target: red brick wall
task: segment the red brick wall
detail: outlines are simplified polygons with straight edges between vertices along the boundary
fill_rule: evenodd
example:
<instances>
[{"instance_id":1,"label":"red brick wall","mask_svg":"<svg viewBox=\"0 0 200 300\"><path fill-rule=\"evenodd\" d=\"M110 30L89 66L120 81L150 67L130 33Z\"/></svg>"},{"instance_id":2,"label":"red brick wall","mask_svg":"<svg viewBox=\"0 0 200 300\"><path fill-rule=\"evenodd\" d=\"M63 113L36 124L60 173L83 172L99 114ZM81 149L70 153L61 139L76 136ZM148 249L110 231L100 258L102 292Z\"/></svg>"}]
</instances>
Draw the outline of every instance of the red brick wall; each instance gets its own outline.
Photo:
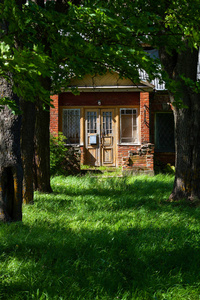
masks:
<instances>
[{"instance_id":1,"label":"red brick wall","mask_svg":"<svg viewBox=\"0 0 200 300\"><path fill-rule=\"evenodd\" d=\"M120 146L119 144L118 149L118 159L120 163L118 164L123 166L123 171L132 171L137 173L138 172L147 172L153 174L154 168L154 154L153 147L150 151L150 149L145 153L140 153L141 146L128 146L130 145L124 146Z\"/></svg>"},{"instance_id":2,"label":"red brick wall","mask_svg":"<svg viewBox=\"0 0 200 300\"><path fill-rule=\"evenodd\" d=\"M149 93L147 92L141 92L140 95L140 106L141 124L141 144L147 143L150 142L150 131L149 108Z\"/></svg>"},{"instance_id":3,"label":"red brick wall","mask_svg":"<svg viewBox=\"0 0 200 300\"><path fill-rule=\"evenodd\" d=\"M129 153L130 151L137 152L138 152L138 151L140 147L141 146L131 145L118 145L118 154L117 152L118 158L118 165L121 166L124 164L124 158L128 159L127 158L129 157Z\"/></svg>"},{"instance_id":4,"label":"red brick wall","mask_svg":"<svg viewBox=\"0 0 200 300\"><path fill-rule=\"evenodd\" d=\"M81 151L80 156L80 164L83 165L84 163L84 147L82 146L80 146L80 153Z\"/></svg>"},{"instance_id":5,"label":"red brick wall","mask_svg":"<svg viewBox=\"0 0 200 300\"><path fill-rule=\"evenodd\" d=\"M144 172L153 174L154 172L154 157L155 156L152 154L147 155L139 156L141 155L135 155L131 157L124 159L123 170L124 171L132 171L133 173Z\"/></svg>"},{"instance_id":6,"label":"red brick wall","mask_svg":"<svg viewBox=\"0 0 200 300\"><path fill-rule=\"evenodd\" d=\"M153 154L146 155L146 165L149 170L154 171L154 154L152 153Z\"/></svg>"},{"instance_id":7,"label":"red brick wall","mask_svg":"<svg viewBox=\"0 0 200 300\"><path fill-rule=\"evenodd\" d=\"M58 97L59 99L58 95L55 95L51 96L51 98L52 102L51 102L54 106L54 108L50 107L50 133L54 135L58 135L59 118L59 104Z\"/></svg>"}]
</instances>

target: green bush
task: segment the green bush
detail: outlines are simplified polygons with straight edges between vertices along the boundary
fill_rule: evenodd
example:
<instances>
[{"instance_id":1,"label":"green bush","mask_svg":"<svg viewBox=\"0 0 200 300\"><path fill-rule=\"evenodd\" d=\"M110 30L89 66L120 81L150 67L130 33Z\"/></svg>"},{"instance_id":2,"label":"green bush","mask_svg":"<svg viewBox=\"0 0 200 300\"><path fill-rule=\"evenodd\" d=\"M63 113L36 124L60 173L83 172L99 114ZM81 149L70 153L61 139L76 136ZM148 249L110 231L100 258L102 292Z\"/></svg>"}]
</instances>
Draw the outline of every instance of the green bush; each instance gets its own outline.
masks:
<instances>
[{"instance_id":1,"label":"green bush","mask_svg":"<svg viewBox=\"0 0 200 300\"><path fill-rule=\"evenodd\" d=\"M76 152L73 147L66 147L66 138L60 131L57 137L52 135L50 137L50 169L51 175L62 175L77 174L80 170L80 158L79 153Z\"/></svg>"},{"instance_id":2,"label":"green bush","mask_svg":"<svg viewBox=\"0 0 200 300\"><path fill-rule=\"evenodd\" d=\"M50 169L51 175L54 175L59 173L63 173L63 171L61 167L63 162L65 159L67 150L65 144L65 138L63 134L61 133L60 132L58 136L55 136L51 135L50 138Z\"/></svg>"}]
</instances>

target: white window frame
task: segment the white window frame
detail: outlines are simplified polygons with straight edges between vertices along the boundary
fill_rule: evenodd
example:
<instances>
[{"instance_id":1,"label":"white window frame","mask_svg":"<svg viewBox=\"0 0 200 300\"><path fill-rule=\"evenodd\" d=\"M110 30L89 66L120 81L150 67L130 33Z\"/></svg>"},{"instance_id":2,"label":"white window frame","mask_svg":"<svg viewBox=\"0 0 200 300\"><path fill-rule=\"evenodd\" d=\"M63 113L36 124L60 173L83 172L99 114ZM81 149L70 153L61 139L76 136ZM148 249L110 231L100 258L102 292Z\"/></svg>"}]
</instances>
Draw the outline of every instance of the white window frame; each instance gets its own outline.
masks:
<instances>
[{"instance_id":1,"label":"white window frame","mask_svg":"<svg viewBox=\"0 0 200 300\"><path fill-rule=\"evenodd\" d=\"M120 108L120 139L120 144L125 145L138 145L139 143L139 139L138 122L138 108ZM122 119L121 115L122 116L121 112L124 110L132 110L136 111L136 131L137 135L136 140L135 142L125 142L123 141L122 143ZM132 139L133 137L133 112L132 114Z\"/></svg>"}]
</instances>

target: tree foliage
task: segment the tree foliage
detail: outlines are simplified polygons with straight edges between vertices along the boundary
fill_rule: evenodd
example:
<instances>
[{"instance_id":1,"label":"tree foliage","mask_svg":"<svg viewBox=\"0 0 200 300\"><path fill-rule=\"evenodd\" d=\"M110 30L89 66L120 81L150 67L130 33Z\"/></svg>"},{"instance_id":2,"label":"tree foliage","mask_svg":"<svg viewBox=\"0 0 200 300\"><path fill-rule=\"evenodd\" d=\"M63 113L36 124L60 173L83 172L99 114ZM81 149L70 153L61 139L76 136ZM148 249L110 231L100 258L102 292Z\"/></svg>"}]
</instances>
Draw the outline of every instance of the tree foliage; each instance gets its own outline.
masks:
<instances>
[{"instance_id":1,"label":"tree foliage","mask_svg":"<svg viewBox=\"0 0 200 300\"><path fill-rule=\"evenodd\" d=\"M5 25L1 28L0 63L1 71L0 75L10 80L10 74L12 74L14 92L24 99L32 101L38 96L48 102L49 94L40 83L39 76L52 78L52 88L56 93L62 87L68 87L70 78L75 76L82 77L87 73L91 74L101 73L108 69L116 70L123 76L129 76L136 84L139 80L139 69L145 70L151 79L160 75L159 62L151 59L144 49L144 45L162 49L164 46L167 53L171 54L176 50L178 54L188 46L196 49L199 45L199 2L182 0L176 1L128 1L122 2L118 0L112 1L77 1L82 5L76 5L71 2L64 4L62 13L58 8L58 1L46 1L42 7L33 1L29 1L20 9L15 0L5 0L0 6L0 21ZM170 82L165 74L164 78L170 86Z\"/></svg>"},{"instance_id":2,"label":"tree foliage","mask_svg":"<svg viewBox=\"0 0 200 300\"><path fill-rule=\"evenodd\" d=\"M0 2L0 75L12 84L13 92L23 99L34 102L37 98L43 106L49 105L50 92L57 93L63 88L67 88L72 77L80 78L87 74L101 74L108 70L115 70L122 76L129 77L135 84L139 83L139 70L146 70L149 81L156 77L165 81L171 96L171 100L176 107L175 112L180 115L184 115L187 107L195 111L196 100L190 99L190 95L199 92L199 83L196 79L197 73L198 50L200 42L199 17L200 9L199 0L169 0L151 1L153 0L102 1L98 0L50 1L37 0L33 1L4 0ZM9 105L13 111L17 112L17 107L14 101L5 96L2 91L0 105ZM160 59L153 59L145 50L149 47L153 47L159 50ZM45 79L50 80L50 84L44 85ZM176 118L178 123L185 119ZM192 64L193 72L189 72L191 67L190 60ZM184 94L188 94L188 99L184 98ZM185 137L186 144L191 143ZM194 157L197 149L192 152ZM188 61L183 61L185 56ZM194 58L193 63L190 58Z\"/></svg>"},{"instance_id":3,"label":"tree foliage","mask_svg":"<svg viewBox=\"0 0 200 300\"><path fill-rule=\"evenodd\" d=\"M140 81L139 80L138 68L146 69L151 76L159 75L155 67L152 67L152 60L143 50L141 43L146 42L146 36L140 36L141 29L138 23L137 28L132 28L136 16L129 18L125 21L126 15L114 13L113 7L101 7L99 3L94 4L86 1L80 6L76 6L70 3L67 12L63 13L54 10L58 1L47 1L44 8L31 1L23 5L22 9L19 8L15 0L7 1L0 5L0 21L6 25L1 28L0 64L1 70L0 75L11 81L10 74L12 74L13 86L13 90L21 98L33 101L39 96L44 102L49 102L49 93L43 87L40 82L39 77L51 77L52 81L52 89L55 92L59 91L62 86L66 87L69 83L70 78L76 76L80 77L88 73L92 74L101 73L108 69L116 70L123 76L128 76L136 82ZM124 6L123 13L127 13ZM3 98L4 102L8 99Z\"/></svg>"}]
</instances>

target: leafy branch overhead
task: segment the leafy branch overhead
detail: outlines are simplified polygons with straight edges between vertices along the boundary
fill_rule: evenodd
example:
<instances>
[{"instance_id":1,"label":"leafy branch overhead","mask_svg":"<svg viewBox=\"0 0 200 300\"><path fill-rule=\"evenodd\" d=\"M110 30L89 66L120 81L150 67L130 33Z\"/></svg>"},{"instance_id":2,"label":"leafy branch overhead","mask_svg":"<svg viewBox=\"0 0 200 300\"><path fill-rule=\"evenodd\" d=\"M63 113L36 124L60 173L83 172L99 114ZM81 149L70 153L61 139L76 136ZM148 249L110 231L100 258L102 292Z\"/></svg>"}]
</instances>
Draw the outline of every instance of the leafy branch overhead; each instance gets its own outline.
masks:
<instances>
[{"instance_id":1,"label":"leafy branch overhead","mask_svg":"<svg viewBox=\"0 0 200 300\"><path fill-rule=\"evenodd\" d=\"M138 0L134 1L128 0L124 2L119 0L111 1L99 1L95 0L81 1L82 5L76 6L73 1L63 4L63 11L58 10L58 1L46 1L43 7L38 5L33 1L28 1L20 9L14 0L5 0L0 5L0 21L3 25L0 30L1 43L0 48L0 75L12 82L14 91L18 96L33 102L38 97L46 103L49 103L49 91L44 88L40 79L50 77L53 92L59 92L62 87L67 88L71 77L82 77L86 74L104 73L107 69L117 71L122 76L128 77L137 84L139 80L139 69L146 70L150 80L162 76L167 82L169 78L160 71L160 60L151 58L145 51L145 47L154 47L159 50L165 47L170 56L174 51L183 51L188 43L191 48L198 47L200 41L199 18L200 12L199 1L187 1L183 0L175 1L150 1Z\"/></svg>"},{"instance_id":2,"label":"leafy branch overhead","mask_svg":"<svg viewBox=\"0 0 200 300\"><path fill-rule=\"evenodd\" d=\"M19 96L30 101L34 101L38 94L43 101L48 102L49 96L49 92L44 90L40 81L40 77L51 77L52 81L52 89L58 91L63 86L67 87L69 81L72 76L83 76L87 73L93 74L98 73L102 73L109 69L115 69L123 76L128 76L139 82L138 66L153 71L151 68L151 61L147 54L143 51L141 46L137 40L132 39L132 33L127 26L122 26L121 20L115 17L113 19L109 10L102 8L70 5L67 13L61 13L56 11L54 5L57 3L47 1L45 8L41 7L30 1L20 10L15 1L11 1L5 1L0 6L0 20L3 25L0 32L1 37L0 56L0 75L12 82L14 91Z\"/></svg>"}]
</instances>

